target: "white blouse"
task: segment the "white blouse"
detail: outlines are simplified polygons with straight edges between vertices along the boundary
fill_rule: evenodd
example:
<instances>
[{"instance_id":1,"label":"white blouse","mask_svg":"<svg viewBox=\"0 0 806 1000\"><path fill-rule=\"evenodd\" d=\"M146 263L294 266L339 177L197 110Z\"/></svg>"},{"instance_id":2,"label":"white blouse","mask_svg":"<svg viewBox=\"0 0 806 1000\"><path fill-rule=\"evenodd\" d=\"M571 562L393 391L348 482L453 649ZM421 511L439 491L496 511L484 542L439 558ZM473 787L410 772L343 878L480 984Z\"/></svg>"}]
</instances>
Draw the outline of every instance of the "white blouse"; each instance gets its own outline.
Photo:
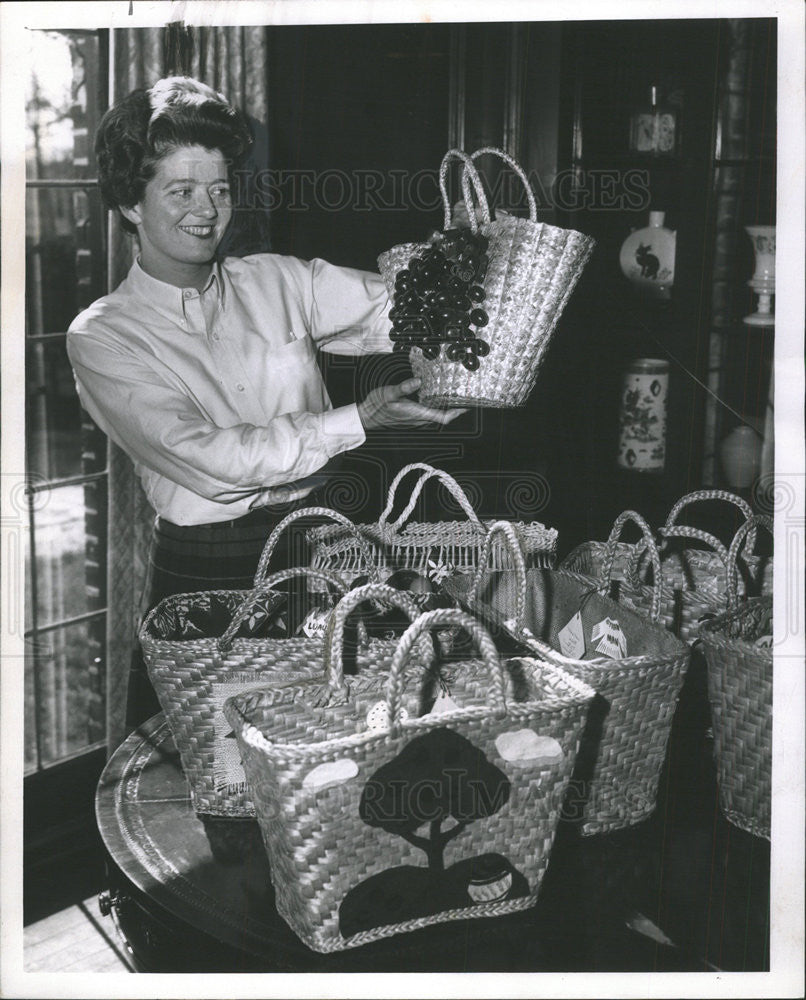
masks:
<instances>
[{"instance_id":1,"label":"white blouse","mask_svg":"<svg viewBox=\"0 0 806 1000\"><path fill-rule=\"evenodd\" d=\"M272 254L261 254L228 259L215 266L205 290L183 289L150 277L136 261L121 286L83 311L70 326L66 344L82 404L101 429L130 455L156 514L176 524L190 525L234 519L255 507L305 496L317 481L308 479L338 453L358 447L366 439L355 403L333 409L315 359L316 350L353 355L391 351L388 295L380 275Z\"/></svg>"}]
</instances>

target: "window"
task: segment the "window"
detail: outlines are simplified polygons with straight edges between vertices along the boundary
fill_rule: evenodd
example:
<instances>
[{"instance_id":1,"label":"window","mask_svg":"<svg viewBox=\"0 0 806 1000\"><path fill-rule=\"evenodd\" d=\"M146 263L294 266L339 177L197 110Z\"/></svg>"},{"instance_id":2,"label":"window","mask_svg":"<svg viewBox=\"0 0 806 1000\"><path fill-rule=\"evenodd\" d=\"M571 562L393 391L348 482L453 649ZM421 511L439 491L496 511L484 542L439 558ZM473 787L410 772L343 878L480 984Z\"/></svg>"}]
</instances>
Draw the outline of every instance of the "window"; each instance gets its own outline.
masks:
<instances>
[{"instance_id":1,"label":"window","mask_svg":"<svg viewBox=\"0 0 806 1000\"><path fill-rule=\"evenodd\" d=\"M106 249L105 218L98 188L92 140L105 103L107 67L106 38L102 31L30 31L31 67L26 96L26 454L28 481L25 634L25 767L27 776L102 746L105 739L106 528L107 514L106 439L81 410L65 348L65 331L76 314L106 291Z\"/></svg>"}]
</instances>

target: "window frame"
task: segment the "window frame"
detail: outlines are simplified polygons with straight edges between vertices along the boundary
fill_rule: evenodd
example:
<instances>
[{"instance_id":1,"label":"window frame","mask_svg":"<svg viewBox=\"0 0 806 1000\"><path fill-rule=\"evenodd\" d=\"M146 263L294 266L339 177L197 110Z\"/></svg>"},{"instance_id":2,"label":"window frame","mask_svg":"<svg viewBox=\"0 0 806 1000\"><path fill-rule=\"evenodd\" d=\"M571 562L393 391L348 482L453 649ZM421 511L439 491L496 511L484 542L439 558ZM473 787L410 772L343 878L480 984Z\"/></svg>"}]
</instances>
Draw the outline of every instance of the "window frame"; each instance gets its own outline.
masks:
<instances>
[{"instance_id":1,"label":"window frame","mask_svg":"<svg viewBox=\"0 0 806 1000\"><path fill-rule=\"evenodd\" d=\"M30 332L25 328L26 377L26 483L25 542L29 556L26 625L24 632L26 674L33 673L35 741L35 764L26 767L23 782L24 869L27 874L66 855L99 845L94 814L94 793L107 756L105 725L105 677L101 677L104 705L102 716L103 737L48 761L43 759L41 724L42 684L40 661L42 639L81 624L101 622L103 652L99 669L104 671L109 648L106 627L109 604L106 527L109 509L102 512L103 537L97 539L100 546L99 567L105 581L101 606L79 614L62 615L42 624L39 614L36 517L41 495L67 487L104 483L101 495L108 509L108 464L106 440L97 428L98 453L102 455L99 467L73 475L46 478L32 471L28 449L30 430L28 410L31 351L41 344L66 343L66 330ZM66 30L58 33L92 35L98 42L97 77L87 99L94 116L100 117L108 106L108 82L111 70L109 30L79 31ZM31 178L26 171L25 193L40 190L98 191L98 179L95 175L83 178ZM89 288L94 299L107 292L108 276L107 220L102 206L97 219L100 236L99 261ZM33 305L26 290L26 325ZM84 557L86 562L89 533L84 525ZM81 429L90 423L88 415L81 409Z\"/></svg>"}]
</instances>

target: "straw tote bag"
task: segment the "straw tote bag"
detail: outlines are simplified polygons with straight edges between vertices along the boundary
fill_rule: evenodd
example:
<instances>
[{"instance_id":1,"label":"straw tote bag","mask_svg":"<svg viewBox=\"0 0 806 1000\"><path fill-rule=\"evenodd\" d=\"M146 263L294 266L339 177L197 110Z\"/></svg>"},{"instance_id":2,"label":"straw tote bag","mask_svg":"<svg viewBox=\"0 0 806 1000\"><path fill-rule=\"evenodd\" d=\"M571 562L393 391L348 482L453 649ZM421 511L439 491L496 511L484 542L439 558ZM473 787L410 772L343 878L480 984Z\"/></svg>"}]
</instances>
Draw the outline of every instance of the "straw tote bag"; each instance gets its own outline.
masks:
<instances>
[{"instance_id":1,"label":"straw tote bag","mask_svg":"<svg viewBox=\"0 0 806 1000\"><path fill-rule=\"evenodd\" d=\"M444 577L455 572L471 572L476 568L487 532L486 524L480 520L461 486L447 473L424 463L413 463L403 467L396 475L389 488L386 505L376 522L357 526L362 539L370 546L372 559L384 579L399 569L412 569L437 586ZM310 530L307 537L312 547L311 567L345 574L345 579L354 580L362 571L364 557L356 536L339 525L322 525ZM409 519L425 486L430 480L442 484L466 516L463 520L439 521L418 521ZM536 521L515 523L514 527L530 565L554 565L558 532ZM404 480L413 472L420 472L402 512L392 520L392 514ZM499 541L492 549L489 557L493 566L510 564L504 547Z\"/></svg>"},{"instance_id":2,"label":"straw tote bag","mask_svg":"<svg viewBox=\"0 0 806 1000\"><path fill-rule=\"evenodd\" d=\"M728 553L728 611L700 625L699 633L708 669L708 692L711 711L720 806L725 817L734 825L753 835L770 839L772 755L772 695L773 673L772 624L773 601L771 596L739 599L737 559L745 535L759 525L773 531L770 518L755 515L739 528Z\"/></svg>"},{"instance_id":3,"label":"straw tote bag","mask_svg":"<svg viewBox=\"0 0 806 1000\"><path fill-rule=\"evenodd\" d=\"M139 639L149 674L175 741L196 813L232 817L255 816L236 744L222 711L224 700L236 692L270 683L278 685L306 673L320 671L325 629L319 628L312 634L286 637L266 631L286 599L276 588L282 583L298 576L321 589L331 588L340 596L349 589L338 574L302 566L266 576L271 555L281 532L298 518L317 515L336 520L346 531L358 534L347 517L325 508L304 508L289 515L275 528L265 546L252 591L203 592L168 596L152 610L141 625ZM397 643L368 638L359 620L358 665L368 653L375 664L390 660ZM395 604L412 620L420 611L408 595L396 591ZM368 547L358 537L355 543L364 549L364 568L371 578L378 579Z\"/></svg>"},{"instance_id":4,"label":"straw tote bag","mask_svg":"<svg viewBox=\"0 0 806 1000\"><path fill-rule=\"evenodd\" d=\"M319 952L333 952L449 920L499 916L534 904L548 861L592 690L554 666L531 658L502 663L488 634L474 618L451 608L424 613L402 636L387 674L342 678L331 663L328 682L304 681L287 688L248 692L228 700L224 710L239 740L269 860L278 911L307 946ZM481 655L456 665L449 698L430 695L415 643L429 628L447 625L467 628ZM341 615L340 604L334 613L334 639ZM369 596L381 588L360 588Z\"/></svg>"},{"instance_id":5,"label":"straw tote bag","mask_svg":"<svg viewBox=\"0 0 806 1000\"><path fill-rule=\"evenodd\" d=\"M409 349L412 371L421 379L420 400L434 406L518 407L524 404L535 385L545 352L559 319L593 249L594 239L577 232L539 223L534 195L522 167L502 150L486 146L469 155L459 149L448 150L440 165L440 185L444 209L444 231L429 244L401 244L379 255L378 266L393 302L393 332L397 349ZM486 153L500 158L516 173L524 185L529 207L528 220L504 213L493 221L475 161ZM447 170L454 159L463 163L462 184L470 220L471 239L452 229L451 207L447 190ZM477 205L470 194L469 184L475 192Z\"/></svg>"},{"instance_id":6,"label":"straw tote bag","mask_svg":"<svg viewBox=\"0 0 806 1000\"><path fill-rule=\"evenodd\" d=\"M649 817L656 807L658 786L676 705L689 662L690 649L658 624L659 604L658 589L649 617L607 597L620 522L635 518L651 543L649 529L638 515L628 511L619 516L602 577L597 581L566 570L527 569L516 538L506 521L491 526L490 535L500 532L509 544L514 571L494 572L485 569L483 558L475 579L456 577L444 583L444 589L490 625L499 629L506 640L556 664L596 690L599 696L591 711L566 805L566 819L579 822L583 835L603 833L630 826ZM657 552L652 543L652 559L657 569Z\"/></svg>"},{"instance_id":7,"label":"straw tote bag","mask_svg":"<svg viewBox=\"0 0 806 1000\"><path fill-rule=\"evenodd\" d=\"M696 640L699 623L705 616L727 610L727 549L720 540L708 532L678 522L684 509L695 503L720 501L736 505L747 520L753 516L752 509L742 498L722 490L702 490L688 494L674 504L664 524L658 531L662 581L660 614L663 622L673 633L688 642ZM652 599L652 588L646 582L649 565L646 555L646 543L641 541L635 544L617 543L613 576L621 581L620 595L626 601L648 612ZM750 529L743 550L737 557L736 564L739 593L748 595L772 593L772 559L755 554L756 530ZM608 543L589 542L577 547L563 560L562 567L596 577L600 576ZM681 539L702 542L706 548L674 543Z\"/></svg>"}]
</instances>

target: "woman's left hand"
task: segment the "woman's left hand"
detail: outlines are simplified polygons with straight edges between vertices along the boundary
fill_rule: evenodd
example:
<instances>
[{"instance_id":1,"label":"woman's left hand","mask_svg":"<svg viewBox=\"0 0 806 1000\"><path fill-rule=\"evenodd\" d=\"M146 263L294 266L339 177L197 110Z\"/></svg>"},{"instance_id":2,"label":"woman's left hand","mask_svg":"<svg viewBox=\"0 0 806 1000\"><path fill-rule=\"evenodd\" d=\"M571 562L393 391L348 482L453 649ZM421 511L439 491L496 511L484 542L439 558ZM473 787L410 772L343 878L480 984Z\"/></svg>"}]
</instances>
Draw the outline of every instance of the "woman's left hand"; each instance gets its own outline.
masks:
<instances>
[{"instance_id":1,"label":"woman's left hand","mask_svg":"<svg viewBox=\"0 0 806 1000\"><path fill-rule=\"evenodd\" d=\"M397 385L382 386L369 392L364 400L357 404L359 415L365 430L426 426L433 423L446 425L468 410L459 408L443 409L429 407L407 397L419 389L421 383L419 378L411 378Z\"/></svg>"}]
</instances>

